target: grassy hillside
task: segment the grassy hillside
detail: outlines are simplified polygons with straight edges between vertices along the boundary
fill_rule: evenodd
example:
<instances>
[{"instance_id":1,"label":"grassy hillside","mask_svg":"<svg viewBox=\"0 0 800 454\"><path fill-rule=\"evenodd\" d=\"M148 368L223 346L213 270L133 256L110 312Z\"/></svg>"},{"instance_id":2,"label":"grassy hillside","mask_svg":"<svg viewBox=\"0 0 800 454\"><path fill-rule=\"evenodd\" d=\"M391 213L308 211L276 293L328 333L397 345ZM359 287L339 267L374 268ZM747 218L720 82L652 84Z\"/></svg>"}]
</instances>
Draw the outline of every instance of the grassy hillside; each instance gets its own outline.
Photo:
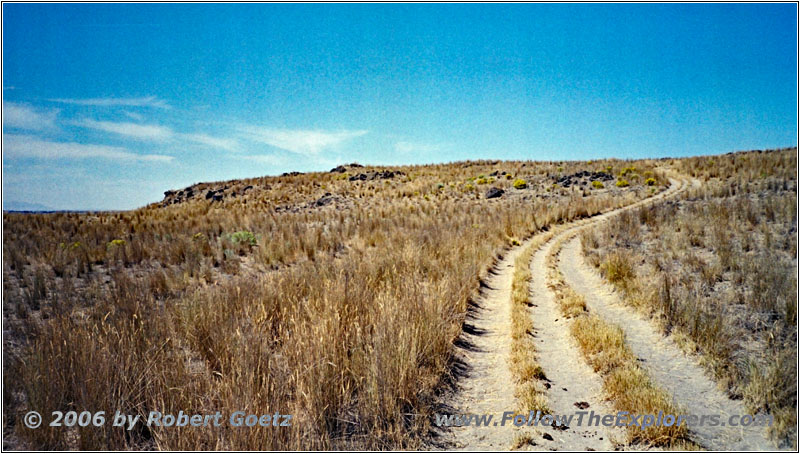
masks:
<instances>
[{"instance_id":1,"label":"grassy hillside","mask_svg":"<svg viewBox=\"0 0 800 454\"><path fill-rule=\"evenodd\" d=\"M631 248L670 271L653 274L671 289L665 326L679 328L703 350L705 331L690 328L711 319L728 340L749 332L752 342L765 342L785 362L796 348L796 281L791 280L796 266L796 154L795 150L679 160L564 162L465 162L437 165L384 168L347 165L325 172L199 184L165 193L165 199L134 211L109 213L4 214L3 273L5 433L20 447L47 449L413 449L428 437L437 395L453 382L454 343L460 334L467 307L489 267L506 248L554 225L631 203L665 189L669 170L697 176L702 185L679 204L642 212L614 230L584 241L598 264L620 255L636 265L620 281L633 296L635 285L646 287ZM121 411L145 416L152 410L170 413L254 412L294 414L292 428L143 428L130 433L115 427L25 429L20 418L31 409L48 416L52 410ZM731 342L719 342L726 355L708 354L720 376L741 379L739 391L754 407L779 412L796 407L784 394L793 388L770 394L761 388L789 382L787 362L766 370L740 360L750 357ZM751 275L766 260L772 264L765 277L785 284L761 289ZM711 299L712 286L726 283L740 299ZM712 310L712 306L742 305L752 312ZM707 269L689 256L699 257L717 272L690 272ZM703 291L702 305L683 305ZM758 382L754 370L771 377ZM654 306L664 299L643 299ZM712 216L715 222L692 221Z\"/></svg>"},{"instance_id":2,"label":"grassy hillside","mask_svg":"<svg viewBox=\"0 0 800 454\"><path fill-rule=\"evenodd\" d=\"M510 244L548 226L631 202L663 189L669 180L655 162L596 161L591 163L471 162L387 169L350 166L327 172L204 184L166 194L165 200L131 212L39 215L4 214L4 312L6 433L16 436L21 445L39 448L126 449L298 449L415 447L428 431L435 393L449 382L453 343L460 332L467 303L494 257ZM119 428L83 428L71 432L45 426L35 431L25 429L18 418L31 408L48 415L52 410L118 410L145 415L151 410L198 413L247 409L260 413L282 412L296 415L293 427L284 430L213 428L145 430L129 434ZM486 198L486 192L493 187L506 191L500 198Z\"/></svg>"}]
</instances>

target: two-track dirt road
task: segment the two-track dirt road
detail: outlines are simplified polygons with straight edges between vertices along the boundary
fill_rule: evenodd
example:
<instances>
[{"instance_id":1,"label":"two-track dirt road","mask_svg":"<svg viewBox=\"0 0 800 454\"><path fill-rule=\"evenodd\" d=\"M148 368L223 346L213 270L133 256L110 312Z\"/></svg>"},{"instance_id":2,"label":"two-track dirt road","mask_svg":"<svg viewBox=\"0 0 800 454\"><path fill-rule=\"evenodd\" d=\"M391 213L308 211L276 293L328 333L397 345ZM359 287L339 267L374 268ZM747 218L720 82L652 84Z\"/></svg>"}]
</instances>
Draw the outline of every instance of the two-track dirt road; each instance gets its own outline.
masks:
<instances>
[{"instance_id":1,"label":"two-track dirt road","mask_svg":"<svg viewBox=\"0 0 800 454\"><path fill-rule=\"evenodd\" d=\"M464 332L462 351L466 372L459 382L457 391L446 403L454 414L495 415L489 426L470 425L443 429L440 444L452 449L479 450L507 450L522 433L531 441L518 447L524 450L607 450L624 447L625 434L618 428L575 426L567 428L498 425L504 411L521 411L514 395L514 382L508 363L511 341L511 286L516 257L533 242L535 237L510 251L498 262L487 280ZM612 406L603 396L601 378L585 363L558 307L552 290L547 285L547 257L556 245L574 236L582 229L591 228L625 211L662 202L685 191L689 183L685 180L673 180L669 189L652 197L606 213L559 227L548 241L536 251L531 262L530 307L529 312L533 322L536 357L547 378L547 399L552 415L574 414L579 408L604 414L613 414ZM745 414L740 404L727 398L706 375L695 359L686 355L668 338L664 338L655 326L618 302L599 276L584 263L577 240L566 242L560 255L559 266L568 284L585 297L591 311L624 328L630 348L643 360L642 365L659 385L671 393L676 403L696 414ZM714 449L770 449L770 445L761 430L737 431L729 427L705 427L692 432L693 441L703 447Z\"/></svg>"}]
</instances>

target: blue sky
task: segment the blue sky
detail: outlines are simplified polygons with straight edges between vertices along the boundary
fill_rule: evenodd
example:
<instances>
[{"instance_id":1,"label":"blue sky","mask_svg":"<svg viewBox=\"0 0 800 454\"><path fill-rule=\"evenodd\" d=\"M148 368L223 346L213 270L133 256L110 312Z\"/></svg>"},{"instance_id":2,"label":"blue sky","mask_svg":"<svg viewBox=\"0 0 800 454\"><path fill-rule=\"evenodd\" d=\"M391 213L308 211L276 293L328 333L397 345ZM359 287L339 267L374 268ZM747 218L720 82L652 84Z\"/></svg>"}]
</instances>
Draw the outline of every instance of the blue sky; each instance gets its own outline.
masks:
<instances>
[{"instance_id":1,"label":"blue sky","mask_svg":"<svg viewBox=\"0 0 800 454\"><path fill-rule=\"evenodd\" d=\"M470 159L524 159L547 160L682 156L797 145L797 13L795 4L509 4L505 5L251 4L222 5L128 4L3 4L3 201L37 203L60 209L128 209L161 199L163 191L197 182L326 169L344 162L387 164L443 162Z\"/></svg>"}]
</instances>

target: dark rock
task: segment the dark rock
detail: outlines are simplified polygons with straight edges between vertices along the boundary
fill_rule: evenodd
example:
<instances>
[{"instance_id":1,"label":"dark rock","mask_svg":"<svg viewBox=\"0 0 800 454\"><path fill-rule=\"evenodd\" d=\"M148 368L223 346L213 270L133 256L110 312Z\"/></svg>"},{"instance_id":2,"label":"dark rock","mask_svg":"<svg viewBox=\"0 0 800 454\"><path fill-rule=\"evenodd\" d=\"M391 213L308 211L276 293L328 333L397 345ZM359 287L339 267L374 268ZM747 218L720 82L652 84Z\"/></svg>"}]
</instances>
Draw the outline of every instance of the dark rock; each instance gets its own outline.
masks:
<instances>
[{"instance_id":1,"label":"dark rock","mask_svg":"<svg viewBox=\"0 0 800 454\"><path fill-rule=\"evenodd\" d=\"M318 199L314 202L314 206L319 207L331 204L335 201L335 197L330 194L332 193L326 193L324 196Z\"/></svg>"},{"instance_id":2,"label":"dark rock","mask_svg":"<svg viewBox=\"0 0 800 454\"><path fill-rule=\"evenodd\" d=\"M493 187L488 190L485 196L488 199L497 198L501 197L504 193L505 191L499 188L497 188Z\"/></svg>"},{"instance_id":3,"label":"dark rock","mask_svg":"<svg viewBox=\"0 0 800 454\"><path fill-rule=\"evenodd\" d=\"M349 177L349 181L362 181L382 179L391 179L396 177L405 175L405 172L399 171L388 170L386 171L372 172L362 173Z\"/></svg>"},{"instance_id":4,"label":"dark rock","mask_svg":"<svg viewBox=\"0 0 800 454\"><path fill-rule=\"evenodd\" d=\"M592 172L589 178L592 181L610 181L614 179L613 175L610 174L602 171L600 172Z\"/></svg>"},{"instance_id":5,"label":"dark rock","mask_svg":"<svg viewBox=\"0 0 800 454\"><path fill-rule=\"evenodd\" d=\"M591 172L584 170L570 175L566 175L556 178L556 183L561 185L566 188L568 188L574 185L586 186L587 182L586 180L593 181L600 181L602 182L614 180L613 175L602 171L598 172Z\"/></svg>"},{"instance_id":6,"label":"dark rock","mask_svg":"<svg viewBox=\"0 0 800 454\"><path fill-rule=\"evenodd\" d=\"M294 171L290 172L286 172L280 175L283 177L290 176L295 176L302 175L302 172Z\"/></svg>"},{"instance_id":7,"label":"dark rock","mask_svg":"<svg viewBox=\"0 0 800 454\"><path fill-rule=\"evenodd\" d=\"M347 171L347 170L344 166L340 165L330 170L331 173L343 173Z\"/></svg>"},{"instance_id":8,"label":"dark rock","mask_svg":"<svg viewBox=\"0 0 800 454\"><path fill-rule=\"evenodd\" d=\"M545 433L541 436L546 440L553 441L553 437L548 433Z\"/></svg>"},{"instance_id":9,"label":"dark rock","mask_svg":"<svg viewBox=\"0 0 800 454\"><path fill-rule=\"evenodd\" d=\"M404 175L405 175L403 172L399 171L383 171L381 172L376 172L375 176L376 177L372 179L389 179Z\"/></svg>"},{"instance_id":10,"label":"dark rock","mask_svg":"<svg viewBox=\"0 0 800 454\"><path fill-rule=\"evenodd\" d=\"M585 409L590 407L589 403L584 401L579 401L581 402L575 402L574 404L577 408L581 409Z\"/></svg>"}]
</instances>

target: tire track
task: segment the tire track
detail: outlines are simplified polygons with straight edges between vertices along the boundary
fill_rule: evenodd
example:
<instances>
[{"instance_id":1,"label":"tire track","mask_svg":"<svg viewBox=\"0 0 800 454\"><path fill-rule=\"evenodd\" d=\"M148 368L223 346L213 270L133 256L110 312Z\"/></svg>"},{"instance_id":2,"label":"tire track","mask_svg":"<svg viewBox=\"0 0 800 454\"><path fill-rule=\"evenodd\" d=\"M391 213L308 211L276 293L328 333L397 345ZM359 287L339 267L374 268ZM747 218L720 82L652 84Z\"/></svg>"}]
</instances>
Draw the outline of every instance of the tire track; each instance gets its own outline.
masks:
<instances>
[{"instance_id":1,"label":"tire track","mask_svg":"<svg viewBox=\"0 0 800 454\"><path fill-rule=\"evenodd\" d=\"M695 415L717 414L722 415L722 425L714 427L708 425L690 428L694 441L708 449L717 450L769 450L775 448L764 435L763 427L732 427L726 423L730 415L744 415L748 413L740 402L729 399L706 374L695 358L686 354L668 337L664 337L658 327L631 308L623 305L615 291L584 261L579 240L576 236L567 242L561 252L559 266L568 285L585 298L588 308L606 320L620 326L624 331L627 343L656 384L671 393L677 404Z\"/></svg>"},{"instance_id":2,"label":"tire track","mask_svg":"<svg viewBox=\"0 0 800 454\"><path fill-rule=\"evenodd\" d=\"M532 449L612 449L621 431L594 427L589 430L546 428L495 427L504 411L520 410L514 394L514 379L510 371L508 361L511 343L511 293L515 259L538 237L534 236L506 253L492 269L482 287L480 296L471 308L460 340L463 375L459 380L459 389L450 400L445 411L451 414L490 414L496 416L489 427L471 425L460 427L451 427L440 432L441 437L432 449L491 450L510 450L515 437L523 431L533 437ZM557 238L582 226L601 221L616 213L662 199L678 191L683 185L671 179L672 186L662 193L619 209L568 224L554 227L548 234L552 237L534 256L531 266L532 273L531 288L533 305L530 309L536 333L537 357L548 378L551 413L555 415L569 415L579 410L574 403L589 403L588 411L611 413L599 394L602 388L599 379L582 359L568 332L563 325L542 325L538 320L551 320L555 323L557 308L551 291L546 288L546 269L544 259ZM567 361L565 355L571 355Z\"/></svg>"},{"instance_id":3,"label":"tire track","mask_svg":"<svg viewBox=\"0 0 800 454\"><path fill-rule=\"evenodd\" d=\"M507 362L510 353L511 291L515 260L529 243L530 239L519 246L510 249L491 270L465 323L465 328L460 340L466 371L465 375L459 382L459 390L450 404L452 408L447 410L453 414L488 414L495 415L490 427L472 425L460 427L452 427L444 433L444 445L448 448L474 451L487 450L491 451L508 450L518 429L514 427L498 427L498 419L504 411L511 411L517 407L514 392L514 380Z\"/></svg>"},{"instance_id":4,"label":"tire track","mask_svg":"<svg viewBox=\"0 0 800 454\"><path fill-rule=\"evenodd\" d=\"M574 224L557 233L536 252L531 263L532 280L531 287L533 307L531 311L536 337L537 359L549 381L548 399L554 414L572 414L578 410L578 405L596 413L609 414L614 413L612 406L604 399L601 379L584 360L577 344L570 332L568 319L563 317L553 292L547 285L547 257L560 240L573 234L580 229L599 223L620 212L651 204L672 196L685 189L685 184L672 179L668 190L655 196ZM553 440L545 445L550 449L571 450L585 450L589 448L601 450L611 450L624 442L625 434L621 429L604 427L577 427L561 431L548 431Z\"/></svg>"}]
</instances>

